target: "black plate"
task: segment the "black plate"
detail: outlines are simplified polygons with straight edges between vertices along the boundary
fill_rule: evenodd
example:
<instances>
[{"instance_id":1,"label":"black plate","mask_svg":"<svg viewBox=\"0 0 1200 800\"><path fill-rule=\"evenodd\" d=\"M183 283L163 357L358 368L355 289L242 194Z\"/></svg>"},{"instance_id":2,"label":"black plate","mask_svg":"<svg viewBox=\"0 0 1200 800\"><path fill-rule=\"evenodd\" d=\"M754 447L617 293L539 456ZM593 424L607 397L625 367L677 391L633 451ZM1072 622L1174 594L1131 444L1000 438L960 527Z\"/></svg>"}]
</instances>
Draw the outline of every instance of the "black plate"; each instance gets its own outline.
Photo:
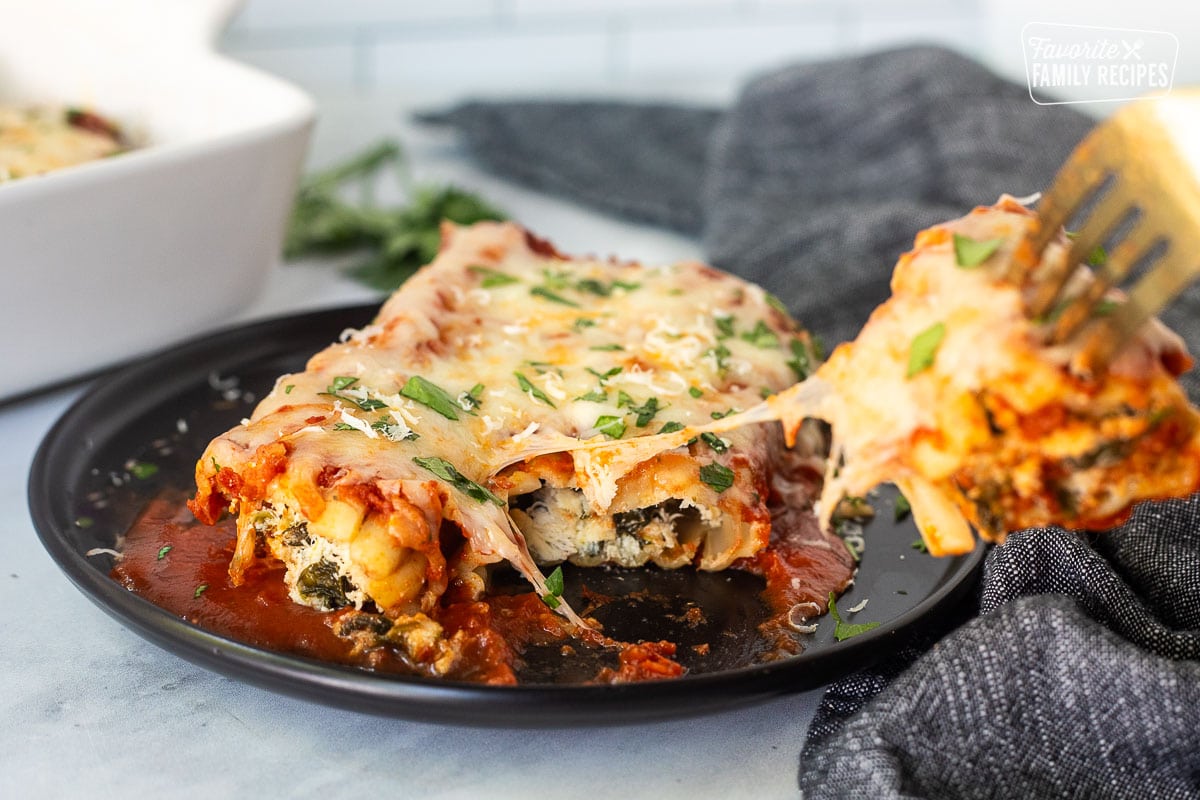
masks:
<instances>
[{"instance_id":1,"label":"black plate","mask_svg":"<svg viewBox=\"0 0 1200 800\"><path fill-rule=\"evenodd\" d=\"M249 415L256 398L269 391L277 374L293 371L347 328L365 325L378 308L370 305L298 315L232 329L163 352L98 382L54 424L36 454L28 488L33 520L44 546L70 579L98 606L149 640L189 660L256 685L330 704L369 712L465 724L531 726L622 722L700 713L759 700L780 693L814 688L859 668L896 648L917 622L940 613L962 597L982 560L984 547L959 558L935 559L913 548L917 533L910 520L894 523L893 492L883 491L872 501L879 513L865 529L866 551L854 585L838 603L843 610L871 601L859 614L842 613L848 622L879 621L880 627L836 643L832 619L823 619L801 654L769 663L740 666L737 656L723 657L678 680L616 685L541 683L499 687L375 673L259 649L202 630L134 595L110 578L111 558L86 554L95 548L113 548L149 496L166 487L190 488L194 462L209 439ZM755 591L738 575L657 574L658 578L600 569L591 574L607 582L652 581L660 595L699 603L731 644L724 653L753 650ZM625 628L609 628L614 636L670 638L670 631L644 623L645 610L632 606L617 615L631 618ZM156 464L157 474L131 467L133 461Z\"/></svg>"}]
</instances>

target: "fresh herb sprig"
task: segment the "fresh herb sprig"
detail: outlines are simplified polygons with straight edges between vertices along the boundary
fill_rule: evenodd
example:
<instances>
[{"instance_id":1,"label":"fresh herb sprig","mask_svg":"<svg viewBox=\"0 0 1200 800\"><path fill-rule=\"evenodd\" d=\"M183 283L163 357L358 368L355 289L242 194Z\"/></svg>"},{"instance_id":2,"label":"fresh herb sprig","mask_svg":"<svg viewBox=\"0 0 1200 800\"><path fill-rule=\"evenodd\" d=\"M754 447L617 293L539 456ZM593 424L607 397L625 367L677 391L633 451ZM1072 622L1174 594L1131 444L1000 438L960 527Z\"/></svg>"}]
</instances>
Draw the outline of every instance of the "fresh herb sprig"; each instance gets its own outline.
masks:
<instances>
[{"instance_id":1,"label":"fresh herb sprig","mask_svg":"<svg viewBox=\"0 0 1200 800\"><path fill-rule=\"evenodd\" d=\"M402 150L395 141L381 141L344 162L305 177L299 189L284 243L284 258L293 259L305 256L359 253L363 256L348 268L352 277L378 290L393 291L418 268L433 259L440 245L440 225L445 219L464 225L486 220L503 220L506 215L475 194L452 186L408 186L409 181L402 171L399 177L410 198L406 207L380 207L375 200L375 185L385 170L403 166ZM356 185L361 191L359 202L350 202L345 197Z\"/></svg>"}]
</instances>

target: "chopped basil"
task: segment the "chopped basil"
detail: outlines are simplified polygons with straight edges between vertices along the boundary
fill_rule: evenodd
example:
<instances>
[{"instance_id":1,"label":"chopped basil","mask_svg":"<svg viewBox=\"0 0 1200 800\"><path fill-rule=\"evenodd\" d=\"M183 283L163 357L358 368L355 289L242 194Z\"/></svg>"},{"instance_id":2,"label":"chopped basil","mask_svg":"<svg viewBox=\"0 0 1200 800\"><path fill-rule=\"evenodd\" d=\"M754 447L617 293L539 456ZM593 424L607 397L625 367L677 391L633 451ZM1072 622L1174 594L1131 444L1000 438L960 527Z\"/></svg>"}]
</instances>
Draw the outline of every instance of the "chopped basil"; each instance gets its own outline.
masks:
<instances>
[{"instance_id":1,"label":"chopped basil","mask_svg":"<svg viewBox=\"0 0 1200 800\"><path fill-rule=\"evenodd\" d=\"M581 331L586 328L591 327L595 327L597 323L591 319L581 317L574 320L573 326L576 331Z\"/></svg>"},{"instance_id":2,"label":"chopped basil","mask_svg":"<svg viewBox=\"0 0 1200 800\"><path fill-rule=\"evenodd\" d=\"M194 591L193 598L197 599L209 588L208 584L199 584Z\"/></svg>"},{"instance_id":3,"label":"chopped basil","mask_svg":"<svg viewBox=\"0 0 1200 800\"><path fill-rule=\"evenodd\" d=\"M459 408L453 396L437 385L418 375L411 375L401 389L400 394L430 408L441 415L452 420L457 420Z\"/></svg>"},{"instance_id":4,"label":"chopped basil","mask_svg":"<svg viewBox=\"0 0 1200 800\"><path fill-rule=\"evenodd\" d=\"M607 393L601 389L596 389L590 391L587 393L576 398L576 400L595 402L607 402Z\"/></svg>"},{"instance_id":5,"label":"chopped basil","mask_svg":"<svg viewBox=\"0 0 1200 800\"><path fill-rule=\"evenodd\" d=\"M787 317L791 320L790 312L783 302L776 296L769 292L764 292L764 299L767 304L774 309Z\"/></svg>"},{"instance_id":6,"label":"chopped basil","mask_svg":"<svg viewBox=\"0 0 1200 800\"><path fill-rule=\"evenodd\" d=\"M717 346L710 348L703 353L704 357L712 356L715 360L718 371L723 372L726 370L728 365L727 360L731 355L731 351L723 344L718 344Z\"/></svg>"},{"instance_id":7,"label":"chopped basil","mask_svg":"<svg viewBox=\"0 0 1200 800\"><path fill-rule=\"evenodd\" d=\"M386 417L382 417L371 424L371 428L379 432L386 438L391 441L395 442L418 439L419 435L415 431L409 430L402 432L403 429L397 424L393 422L389 422Z\"/></svg>"},{"instance_id":8,"label":"chopped basil","mask_svg":"<svg viewBox=\"0 0 1200 800\"><path fill-rule=\"evenodd\" d=\"M712 432L705 432L700 434L700 439L717 453L725 453L728 449L728 442Z\"/></svg>"},{"instance_id":9,"label":"chopped basil","mask_svg":"<svg viewBox=\"0 0 1200 800\"><path fill-rule=\"evenodd\" d=\"M916 335L911 344L906 377L910 378L927 369L933 365L937 351L944 338L946 330L944 323L938 322Z\"/></svg>"},{"instance_id":10,"label":"chopped basil","mask_svg":"<svg viewBox=\"0 0 1200 800\"><path fill-rule=\"evenodd\" d=\"M834 637L839 642L879 627L881 623L875 622L852 624L843 622L836 606L834 593L830 591L828 602L829 613L836 622Z\"/></svg>"},{"instance_id":11,"label":"chopped basil","mask_svg":"<svg viewBox=\"0 0 1200 800\"><path fill-rule=\"evenodd\" d=\"M1004 237L984 240L977 240L955 233L953 237L953 247L957 266L964 268L972 268L983 264L1005 242Z\"/></svg>"},{"instance_id":12,"label":"chopped basil","mask_svg":"<svg viewBox=\"0 0 1200 800\"><path fill-rule=\"evenodd\" d=\"M759 348L766 349L776 347L780 344L778 337L766 324L763 320L759 320L754 328L750 331L742 333L740 338Z\"/></svg>"},{"instance_id":13,"label":"chopped basil","mask_svg":"<svg viewBox=\"0 0 1200 800\"><path fill-rule=\"evenodd\" d=\"M363 411L372 411L385 408L386 404L377 399L365 398L361 399L341 393L358 383L358 378L350 376L336 376L322 394L336 398L353 404Z\"/></svg>"},{"instance_id":14,"label":"chopped basil","mask_svg":"<svg viewBox=\"0 0 1200 800\"><path fill-rule=\"evenodd\" d=\"M643 405L639 406L631 404L629 406L630 410L637 415L636 424L639 427L645 427L654 417L660 409L659 403L657 397L650 397Z\"/></svg>"},{"instance_id":15,"label":"chopped basil","mask_svg":"<svg viewBox=\"0 0 1200 800\"><path fill-rule=\"evenodd\" d=\"M599 296L606 297L611 294L611 288L596 279L582 279L575 284L575 288L582 292L588 292Z\"/></svg>"},{"instance_id":16,"label":"chopped basil","mask_svg":"<svg viewBox=\"0 0 1200 800\"><path fill-rule=\"evenodd\" d=\"M631 407L633 406L635 402L631 396L623 390L618 390L618 408Z\"/></svg>"},{"instance_id":17,"label":"chopped basil","mask_svg":"<svg viewBox=\"0 0 1200 800\"><path fill-rule=\"evenodd\" d=\"M457 399L458 405L466 411L470 412L479 407L482 401L482 396L485 386L481 383L477 383L469 390L459 395Z\"/></svg>"},{"instance_id":18,"label":"chopped basil","mask_svg":"<svg viewBox=\"0 0 1200 800\"><path fill-rule=\"evenodd\" d=\"M1108 255L1107 251L1103 245L1097 245L1087 257L1086 262L1089 266L1097 267L1101 267L1105 265L1108 259Z\"/></svg>"},{"instance_id":19,"label":"chopped basil","mask_svg":"<svg viewBox=\"0 0 1200 800\"><path fill-rule=\"evenodd\" d=\"M156 464L147 462L136 461L131 464L129 468L130 473L137 479L148 479L158 473L159 468Z\"/></svg>"},{"instance_id":20,"label":"chopped basil","mask_svg":"<svg viewBox=\"0 0 1200 800\"><path fill-rule=\"evenodd\" d=\"M561 565L555 568L546 578L545 585L548 592L540 597L546 605L552 609L557 609L561 604L561 600L565 587Z\"/></svg>"},{"instance_id":21,"label":"chopped basil","mask_svg":"<svg viewBox=\"0 0 1200 800\"><path fill-rule=\"evenodd\" d=\"M916 539L911 543L910 547L915 550L922 553L928 553L928 548L926 544L923 539Z\"/></svg>"},{"instance_id":22,"label":"chopped basil","mask_svg":"<svg viewBox=\"0 0 1200 800\"><path fill-rule=\"evenodd\" d=\"M164 545L158 550L157 555L157 560L162 560L169 553L172 548L172 545Z\"/></svg>"},{"instance_id":23,"label":"chopped basil","mask_svg":"<svg viewBox=\"0 0 1200 800\"><path fill-rule=\"evenodd\" d=\"M719 420L732 414L736 411L734 408L730 408L724 411L715 411L710 413L710 417L715 420Z\"/></svg>"},{"instance_id":24,"label":"chopped basil","mask_svg":"<svg viewBox=\"0 0 1200 800\"><path fill-rule=\"evenodd\" d=\"M349 376L336 376L327 389L326 392L330 394L335 394L343 390L352 386L358 382L358 378Z\"/></svg>"},{"instance_id":25,"label":"chopped basil","mask_svg":"<svg viewBox=\"0 0 1200 800\"><path fill-rule=\"evenodd\" d=\"M690 395L694 398L699 398L703 396L703 391L697 387L691 386L688 391Z\"/></svg>"},{"instance_id":26,"label":"chopped basil","mask_svg":"<svg viewBox=\"0 0 1200 800\"><path fill-rule=\"evenodd\" d=\"M614 367L602 373L590 367L586 367L586 371L598 378L602 385L610 378L622 372L623 368L621 367Z\"/></svg>"},{"instance_id":27,"label":"chopped basil","mask_svg":"<svg viewBox=\"0 0 1200 800\"><path fill-rule=\"evenodd\" d=\"M540 389L534 385L520 372L513 372L522 391L528 393L535 399L540 401L553 408L557 408L554 402Z\"/></svg>"},{"instance_id":28,"label":"chopped basil","mask_svg":"<svg viewBox=\"0 0 1200 800\"><path fill-rule=\"evenodd\" d=\"M699 472L701 480L716 492L720 493L728 489L734 484L734 472L723 465L714 462L702 466Z\"/></svg>"},{"instance_id":29,"label":"chopped basil","mask_svg":"<svg viewBox=\"0 0 1200 800\"><path fill-rule=\"evenodd\" d=\"M295 384L289 384L285 386L284 391L285 394L289 394L295 389Z\"/></svg>"},{"instance_id":30,"label":"chopped basil","mask_svg":"<svg viewBox=\"0 0 1200 800\"><path fill-rule=\"evenodd\" d=\"M482 276L481 288L490 288L520 283L519 279L500 271L490 268L478 265L468 266L468 270Z\"/></svg>"},{"instance_id":31,"label":"chopped basil","mask_svg":"<svg viewBox=\"0 0 1200 800\"><path fill-rule=\"evenodd\" d=\"M625 349L622 345L616 344L609 344L605 345L590 346L588 350L605 352L610 351L622 351Z\"/></svg>"},{"instance_id":32,"label":"chopped basil","mask_svg":"<svg viewBox=\"0 0 1200 800\"><path fill-rule=\"evenodd\" d=\"M790 343L790 348L793 358L786 363L796 375L798 380L803 381L812 375L821 361L821 349L819 344L815 339L811 339L807 342L800 338L793 338Z\"/></svg>"},{"instance_id":33,"label":"chopped basil","mask_svg":"<svg viewBox=\"0 0 1200 800\"><path fill-rule=\"evenodd\" d=\"M718 332L718 339L732 337L735 335L732 316L714 316L714 323Z\"/></svg>"},{"instance_id":34,"label":"chopped basil","mask_svg":"<svg viewBox=\"0 0 1200 800\"><path fill-rule=\"evenodd\" d=\"M536 286L530 289L530 295L537 296L552 302L576 308L582 307L577 303L561 296L545 286Z\"/></svg>"},{"instance_id":35,"label":"chopped basil","mask_svg":"<svg viewBox=\"0 0 1200 800\"><path fill-rule=\"evenodd\" d=\"M626 424L622 417L610 415L602 415L597 418L594 426L599 432L613 439L620 439L624 434L626 430Z\"/></svg>"},{"instance_id":36,"label":"chopped basil","mask_svg":"<svg viewBox=\"0 0 1200 800\"><path fill-rule=\"evenodd\" d=\"M553 372L557 374L561 377L563 373L562 369L549 362L532 360L525 360L523 364L534 368L535 372L540 375L544 375L548 372Z\"/></svg>"},{"instance_id":37,"label":"chopped basil","mask_svg":"<svg viewBox=\"0 0 1200 800\"><path fill-rule=\"evenodd\" d=\"M478 502L491 502L499 506L506 505L505 501L484 487L466 477L449 462L438 457L414 457L413 461L419 466L427 470Z\"/></svg>"},{"instance_id":38,"label":"chopped basil","mask_svg":"<svg viewBox=\"0 0 1200 800\"><path fill-rule=\"evenodd\" d=\"M658 432L658 434L666 434L676 432L684 429L685 426L681 423L677 421L667 421Z\"/></svg>"},{"instance_id":39,"label":"chopped basil","mask_svg":"<svg viewBox=\"0 0 1200 800\"><path fill-rule=\"evenodd\" d=\"M908 517L911 513L911 506L907 498L902 494L898 494L894 506L894 520L898 522Z\"/></svg>"},{"instance_id":40,"label":"chopped basil","mask_svg":"<svg viewBox=\"0 0 1200 800\"><path fill-rule=\"evenodd\" d=\"M354 426L344 422L339 421L332 426L332 430L339 431L355 431L360 430Z\"/></svg>"}]
</instances>

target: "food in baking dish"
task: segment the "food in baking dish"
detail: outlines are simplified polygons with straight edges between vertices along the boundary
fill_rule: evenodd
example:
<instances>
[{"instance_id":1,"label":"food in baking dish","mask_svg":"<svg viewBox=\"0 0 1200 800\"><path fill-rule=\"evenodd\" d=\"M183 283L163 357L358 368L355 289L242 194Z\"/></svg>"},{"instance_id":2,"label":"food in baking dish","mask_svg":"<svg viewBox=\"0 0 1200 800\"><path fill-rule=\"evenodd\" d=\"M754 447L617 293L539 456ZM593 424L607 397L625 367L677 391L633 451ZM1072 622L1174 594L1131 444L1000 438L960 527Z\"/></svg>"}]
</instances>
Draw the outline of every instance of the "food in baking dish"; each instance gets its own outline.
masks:
<instances>
[{"instance_id":1,"label":"food in baking dish","mask_svg":"<svg viewBox=\"0 0 1200 800\"><path fill-rule=\"evenodd\" d=\"M0 183L34 175L115 155L124 149L122 133L116 125L94 112L73 108L47 107L21 108L0 106Z\"/></svg>"},{"instance_id":2,"label":"food in baking dish","mask_svg":"<svg viewBox=\"0 0 1200 800\"><path fill-rule=\"evenodd\" d=\"M436 647L410 642L441 675L452 670L456 655L439 622L448 603L484 597L490 568L507 563L517 568L548 604L584 630L590 626L566 602L549 568L556 564L767 569L762 557L779 538L820 577L781 589L785 604L810 603L814 614L852 578L853 558L838 538L817 528L810 511L824 463L821 445L786 449L779 424L747 426L721 436L705 434L632 465L616 465L605 452L561 452L577 442L624 442L725 417L791 385L814 354L812 339L763 290L698 263L654 267L565 256L513 223L480 223L467 229L446 225L440 254L387 301L373 322L313 357L304 372L282 376L245 422L214 439L196 465L197 494L189 505L200 520L212 523L228 508L237 518L237 546L229 571L235 582L260 558L283 561L291 600L322 610L350 608L375 612Z\"/></svg>"}]
</instances>

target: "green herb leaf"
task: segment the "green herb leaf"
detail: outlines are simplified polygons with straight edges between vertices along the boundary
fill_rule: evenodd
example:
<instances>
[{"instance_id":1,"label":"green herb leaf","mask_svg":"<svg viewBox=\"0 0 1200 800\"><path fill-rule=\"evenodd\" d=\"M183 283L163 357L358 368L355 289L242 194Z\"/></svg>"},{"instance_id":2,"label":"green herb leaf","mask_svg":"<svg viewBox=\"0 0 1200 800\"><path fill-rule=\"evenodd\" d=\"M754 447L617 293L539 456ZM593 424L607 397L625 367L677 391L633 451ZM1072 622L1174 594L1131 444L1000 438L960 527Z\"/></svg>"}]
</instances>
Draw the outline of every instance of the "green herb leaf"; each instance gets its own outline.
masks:
<instances>
[{"instance_id":1,"label":"green herb leaf","mask_svg":"<svg viewBox=\"0 0 1200 800\"><path fill-rule=\"evenodd\" d=\"M193 598L197 599L209 588L209 584L199 584L194 591Z\"/></svg>"},{"instance_id":2,"label":"green herb leaf","mask_svg":"<svg viewBox=\"0 0 1200 800\"><path fill-rule=\"evenodd\" d=\"M1106 248L1102 245L1097 245L1087 257L1086 262L1089 266L1097 267L1101 267L1105 265L1108 259L1108 254Z\"/></svg>"},{"instance_id":3,"label":"green herb leaf","mask_svg":"<svg viewBox=\"0 0 1200 800\"><path fill-rule=\"evenodd\" d=\"M764 299L767 304L774 309L782 314L790 320L791 316L790 312L784 303L776 296L769 292L764 292Z\"/></svg>"},{"instance_id":4,"label":"green herb leaf","mask_svg":"<svg viewBox=\"0 0 1200 800\"><path fill-rule=\"evenodd\" d=\"M735 408L730 408L724 411L714 411L710 413L710 417L715 420L721 419L735 413Z\"/></svg>"},{"instance_id":5,"label":"green herb leaf","mask_svg":"<svg viewBox=\"0 0 1200 800\"><path fill-rule=\"evenodd\" d=\"M552 609L557 609L561 604L561 598L565 588L565 584L561 566L557 566L550 574L546 576L545 583L547 592L540 597L546 605Z\"/></svg>"},{"instance_id":6,"label":"green herb leaf","mask_svg":"<svg viewBox=\"0 0 1200 800\"><path fill-rule=\"evenodd\" d=\"M834 636L835 640L840 642L879 627L881 623L875 622L856 624L844 623L836 606L834 593L830 592L828 600L829 613L836 622Z\"/></svg>"},{"instance_id":7,"label":"green herb leaf","mask_svg":"<svg viewBox=\"0 0 1200 800\"><path fill-rule=\"evenodd\" d=\"M285 394L289 394L295 389L295 384L289 384L285 386L284 391Z\"/></svg>"},{"instance_id":8,"label":"green herb leaf","mask_svg":"<svg viewBox=\"0 0 1200 800\"><path fill-rule=\"evenodd\" d=\"M95 520L89 516L78 516L74 522L75 526L81 529L86 529L91 527L95 524Z\"/></svg>"},{"instance_id":9,"label":"green herb leaf","mask_svg":"<svg viewBox=\"0 0 1200 800\"><path fill-rule=\"evenodd\" d=\"M714 316L714 323L718 333L718 339L731 337L735 336L733 316Z\"/></svg>"},{"instance_id":10,"label":"green herb leaf","mask_svg":"<svg viewBox=\"0 0 1200 800\"><path fill-rule=\"evenodd\" d=\"M598 324L594 320L582 317L581 317L574 320L573 326L576 331L581 331L586 328L594 327Z\"/></svg>"},{"instance_id":11,"label":"green herb leaf","mask_svg":"<svg viewBox=\"0 0 1200 800\"><path fill-rule=\"evenodd\" d=\"M894 508L894 520L898 522L906 518L911 514L911 505L907 498L902 494L898 494L895 501Z\"/></svg>"},{"instance_id":12,"label":"green herb leaf","mask_svg":"<svg viewBox=\"0 0 1200 800\"><path fill-rule=\"evenodd\" d=\"M624 434L626 430L626 424L622 417L610 415L602 415L597 418L594 426L599 432L613 439L620 439Z\"/></svg>"},{"instance_id":13,"label":"green herb leaf","mask_svg":"<svg viewBox=\"0 0 1200 800\"><path fill-rule=\"evenodd\" d=\"M588 350L597 351L622 351L626 348L618 344L608 344L604 345L590 346Z\"/></svg>"},{"instance_id":14,"label":"green herb leaf","mask_svg":"<svg viewBox=\"0 0 1200 800\"><path fill-rule=\"evenodd\" d=\"M530 294L547 300L556 303L576 308L582 307L577 303L561 296L545 286L536 286L530 289Z\"/></svg>"},{"instance_id":15,"label":"green herb leaf","mask_svg":"<svg viewBox=\"0 0 1200 800\"><path fill-rule=\"evenodd\" d=\"M427 470L478 502L491 502L499 506L506 505L505 501L484 487L466 477L449 462L438 457L414 457L413 461L419 466Z\"/></svg>"},{"instance_id":16,"label":"green herb leaf","mask_svg":"<svg viewBox=\"0 0 1200 800\"><path fill-rule=\"evenodd\" d=\"M734 474L732 470L714 461L701 467L699 472L701 480L716 492L720 493L730 488L734 481Z\"/></svg>"},{"instance_id":17,"label":"green herb leaf","mask_svg":"<svg viewBox=\"0 0 1200 800\"><path fill-rule=\"evenodd\" d=\"M400 394L430 408L444 417L453 420L458 420L458 413L459 407L452 396L444 389L418 375L411 375L401 389Z\"/></svg>"},{"instance_id":18,"label":"green herb leaf","mask_svg":"<svg viewBox=\"0 0 1200 800\"><path fill-rule=\"evenodd\" d=\"M690 395L694 398L699 398L703 396L703 391L697 387L691 386L688 391Z\"/></svg>"},{"instance_id":19,"label":"green herb leaf","mask_svg":"<svg viewBox=\"0 0 1200 800\"><path fill-rule=\"evenodd\" d=\"M606 402L608 398L606 392L600 389L596 389L590 391L587 393L576 398L576 400L595 402Z\"/></svg>"},{"instance_id":20,"label":"green herb leaf","mask_svg":"<svg viewBox=\"0 0 1200 800\"><path fill-rule=\"evenodd\" d=\"M152 477L158 473L159 468L156 464L147 462L136 461L129 468L130 473L136 478L142 480Z\"/></svg>"},{"instance_id":21,"label":"green herb leaf","mask_svg":"<svg viewBox=\"0 0 1200 800\"><path fill-rule=\"evenodd\" d=\"M703 353L704 357L712 356L715 360L718 371L723 372L728 368L728 359L731 355L731 351L723 344L718 344L717 346L710 348Z\"/></svg>"},{"instance_id":22,"label":"green herb leaf","mask_svg":"<svg viewBox=\"0 0 1200 800\"><path fill-rule=\"evenodd\" d=\"M915 550L922 553L928 553L928 548L926 544L923 539L916 539L911 543L910 547Z\"/></svg>"},{"instance_id":23,"label":"green herb leaf","mask_svg":"<svg viewBox=\"0 0 1200 800\"><path fill-rule=\"evenodd\" d=\"M666 434L682 430L686 427L681 423L677 421L667 421L658 432L658 434Z\"/></svg>"},{"instance_id":24,"label":"green herb leaf","mask_svg":"<svg viewBox=\"0 0 1200 800\"><path fill-rule=\"evenodd\" d=\"M819 345L812 339L807 342L801 338L792 338L789 345L793 358L786 363L797 376L797 380L802 381L810 377L819 365L821 360Z\"/></svg>"},{"instance_id":25,"label":"green herb leaf","mask_svg":"<svg viewBox=\"0 0 1200 800\"><path fill-rule=\"evenodd\" d=\"M173 547L172 545L164 545L158 550L157 555L157 560L163 560Z\"/></svg>"},{"instance_id":26,"label":"green herb leaf","mask_svg":"<svg viewBox=\"0 0 1200 800\"><path fill-rule=\"evenodd\" d=\"M336 394L354 385L359 380L357 377L345 376L336 376L326 390L326 394Z\"/></svg>"},{"instance_id":27,"label":"green herb leaf","mask_svg":"<svg viewBox=\"0 0 1200 800\"><path fill-rule=\"evenodd\" d=\"M513 372L522 391L528 393L534 398L553 408L557 408L554 402L539 388L534 385L520 372Z\"/></svg>"},{"instance_id":28,"label":"green herb leaf","mask_svg":"<svg viewBox=\"0 0 1200 800\"><path fill-rule=\"evenodd\" d=\"M480 284L481 288L491 288L519 283L519 279L498 270L478 265L468 266L468 270L483 277Z\"/></svg>"},{"instance_id":29,"label":"green herb leaf","mask_svg":"<svg viewBox=\"0 0 1200 800\"><path fill-rule=\"evenodd\" d=\"M728 449L728 443L716 434L711 432L705 432L700 434L700 439L717 453L725 453Z\"/></svg>"},{"instance_id":30,"label":"green herb leaf","mask_svg":"<svg viewBox=\"0 0 1200 800\"><path fill-rule=\"evenodd\" d=\"M630 404L630 410L637 415L636 423L637 427L645 427L654 417L660 409L659 402L656 397L651 397L645 403L640 406Z\"/></svg>"},{"instance_id":31,"label":"green herb leaf","mask_svg":"<svg viewBox=\"0 0 1200 800\"><path fill-rule=\"evenodd\" d=\"M937 351L944 338L946 331L944 323L938 322L916 335L911 344L906 377L910 378L927 369L933 365Z\"/></svg>"},{"instance_id":32,"label":"green herb leaf","mask_svg":"<svg viewBox=\"0 0 1200 800\"><path fill-rule=\"evenodd\" d=\"M482 396L485 386L481 383L477 383L469 390L459 395L457 402L460 407L469 412L479 407L482 402Z\"/></svg>"},{"instance_id":33,"label":"green herb leaf","mask_svg":"<svg viewBox=\"0 0 1200 800\"><path fill-rule=\"evenodd\" d=\"M779 344L778 336L769 328L763 320L759 320L756 325L751 331L742 333L740 338L761 349L767 349L777 347Z\"/></svg>"},{"instance_id":34,"label":"green herb leaf","mask_svg":"<svg viewBox=\"0 0 1200 800\"><path fill-rule=\"evenodd\" d=\"M957 266L964 268L972 268L983 264L1005 242L1004 237L984 240L977 240L955 233L953 237L953 247Z\"/></svg>"},{"instance_id":35,"label":"green herb leaf","mask_svg":"<svg viewBox=\"0 0 1200 800\"><path fill-rule=\"evenodd\" d=\"M602 373L590 367L586 367L586 371L598 378L602 386L610 378L622 372L623 368L621 367L614 367Z\"/></svg>"}]
</instances>

